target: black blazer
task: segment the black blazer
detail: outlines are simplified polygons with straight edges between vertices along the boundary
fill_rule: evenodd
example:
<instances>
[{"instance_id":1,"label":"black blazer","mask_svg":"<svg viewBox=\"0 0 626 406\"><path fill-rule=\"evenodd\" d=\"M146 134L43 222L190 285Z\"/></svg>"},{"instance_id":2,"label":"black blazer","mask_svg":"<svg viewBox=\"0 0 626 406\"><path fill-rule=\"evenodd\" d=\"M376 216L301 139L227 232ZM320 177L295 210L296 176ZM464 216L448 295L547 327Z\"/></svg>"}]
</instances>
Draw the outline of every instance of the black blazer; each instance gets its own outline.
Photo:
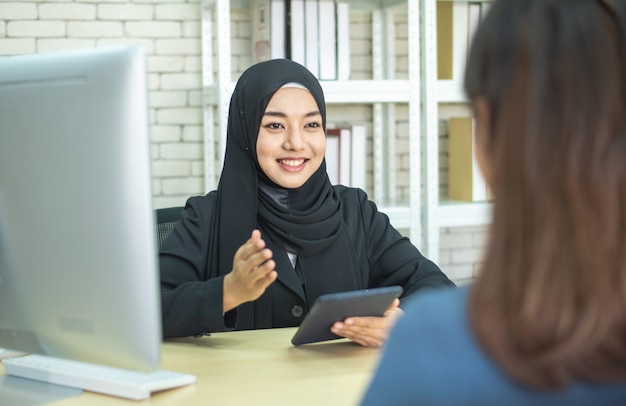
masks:
<instances>
[{"instance_id":1,"label":"black blazer","mask_svg":"<svg viewBox=\"0 0 626 406\"><path fill-rule=\"evenodd\" d=\"M172 234L163 244L160 254L161 290L164 338L187 336L216 331L298 326L317 297L324 293L396 285L404 287L402 299L424 288L454 285L435 264L426 258L390 224L388 216L379 211L363 190L338 185L334 188L342 203L344 221L356 258L358 272L340 269L319 269L314 277L323 278L320 283L313 284L318 288L303 287L292 266L284 249L273 249L278 278L256 302L242 304L236 309L223 315L223 274L207 268L210 229L216 193L212 192L202 197L193 197L188 200L181 219L176 225Z\"/></svg>"}]
</instances>

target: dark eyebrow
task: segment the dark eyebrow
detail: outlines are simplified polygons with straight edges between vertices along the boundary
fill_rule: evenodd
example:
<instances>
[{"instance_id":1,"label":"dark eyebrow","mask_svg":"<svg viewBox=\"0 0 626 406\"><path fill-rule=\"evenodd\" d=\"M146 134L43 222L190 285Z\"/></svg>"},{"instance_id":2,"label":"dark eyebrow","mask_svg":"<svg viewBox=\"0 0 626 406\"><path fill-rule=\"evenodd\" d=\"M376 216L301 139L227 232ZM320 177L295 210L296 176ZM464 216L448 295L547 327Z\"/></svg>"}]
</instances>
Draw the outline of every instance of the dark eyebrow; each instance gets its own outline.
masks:
<instances>
[{"instance_id":1,"label":"dark eyebrow","mask_svg":"<svg viewBox=\"0 0 626 406\"><path fill-rule=\"evenodd\" d=\"M287 116L286 114L281 112L275 111L266 111L263 116L281 117L283 118ZM305 117L311 117L321 115L320 111L315 110L317 111L312 111L306 114Z\"/></svg>"}]
</instances>

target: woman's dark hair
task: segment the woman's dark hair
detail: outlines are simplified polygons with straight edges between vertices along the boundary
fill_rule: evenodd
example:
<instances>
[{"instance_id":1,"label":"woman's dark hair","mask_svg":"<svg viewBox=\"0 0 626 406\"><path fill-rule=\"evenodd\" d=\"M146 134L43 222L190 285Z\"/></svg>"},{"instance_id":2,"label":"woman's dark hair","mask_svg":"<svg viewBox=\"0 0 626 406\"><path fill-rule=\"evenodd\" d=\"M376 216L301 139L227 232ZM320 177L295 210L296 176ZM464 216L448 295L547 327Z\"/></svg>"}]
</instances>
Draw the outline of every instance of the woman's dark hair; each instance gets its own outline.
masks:
<instances>
[{"instance_id":1,"label":"woman's dark hair","mask_svg":"<svg viewBox=\"0 0 626 406\"><path fill-rule=\"evenodd\" d=\"M541 389L559 389L575 381L608 383L626 379L626 27L623 0L496 0L477 31L469 56L465 79L466 91L471 101L485 100L490 112L485 153L490 170L491 188L495 198L488 245L480 273L471 289L470 300L471 325L481 345L510 376L528 386Z\"/></svg>"}]
</instances>

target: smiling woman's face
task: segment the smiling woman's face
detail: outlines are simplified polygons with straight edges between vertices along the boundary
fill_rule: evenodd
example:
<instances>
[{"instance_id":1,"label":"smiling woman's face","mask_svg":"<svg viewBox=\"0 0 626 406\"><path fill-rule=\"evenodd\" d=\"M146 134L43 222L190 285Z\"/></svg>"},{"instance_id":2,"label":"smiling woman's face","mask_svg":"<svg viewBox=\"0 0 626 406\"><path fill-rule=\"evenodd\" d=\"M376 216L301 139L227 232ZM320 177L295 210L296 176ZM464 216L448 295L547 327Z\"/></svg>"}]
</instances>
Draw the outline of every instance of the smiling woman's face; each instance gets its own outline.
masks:
<instances>
[{"instance_id":1,"label":"smiling woman's face","mask_svg":"<svg viewBox=\"0 0 626 406\"><path fill-rule=\"evenodd\" d=\"M322 117L314 98L308 90L294 87L285 87L278 90L271 99L262 118L257 141L257 156L260 167L268 178L278 185L287 188L296 188L302 186L320 166L324 157L326 145L326 139L322 123Z\"/></svg>"}]
</instances>

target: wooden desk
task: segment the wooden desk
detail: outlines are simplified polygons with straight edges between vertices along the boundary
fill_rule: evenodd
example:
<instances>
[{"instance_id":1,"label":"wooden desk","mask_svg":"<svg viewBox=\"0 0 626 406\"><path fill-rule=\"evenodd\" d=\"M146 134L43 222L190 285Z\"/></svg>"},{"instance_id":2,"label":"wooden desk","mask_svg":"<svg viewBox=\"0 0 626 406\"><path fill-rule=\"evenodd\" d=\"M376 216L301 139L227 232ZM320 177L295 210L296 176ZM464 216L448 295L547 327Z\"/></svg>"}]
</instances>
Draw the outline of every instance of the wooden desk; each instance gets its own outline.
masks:
<instances>
[{"instance_id":1,"label":"wooden desk","mask_svg":"<svg viewBox=\"0 0 626 406\"><path fill-rule=\"evenodd\" d=\"M163 344L161 368L197 375L197 382L192 385L155 394L149 399L141 402L133 401L86 392L79 396L54 403L54 405L109 405L113 404L186 405L343 405L357 405L373 372L380 350L362 347L343 339L297 347L292 346L290 340L296 328L277 329L218 333L207 337L170 340Z\"/></svg>"}]
</instances>

